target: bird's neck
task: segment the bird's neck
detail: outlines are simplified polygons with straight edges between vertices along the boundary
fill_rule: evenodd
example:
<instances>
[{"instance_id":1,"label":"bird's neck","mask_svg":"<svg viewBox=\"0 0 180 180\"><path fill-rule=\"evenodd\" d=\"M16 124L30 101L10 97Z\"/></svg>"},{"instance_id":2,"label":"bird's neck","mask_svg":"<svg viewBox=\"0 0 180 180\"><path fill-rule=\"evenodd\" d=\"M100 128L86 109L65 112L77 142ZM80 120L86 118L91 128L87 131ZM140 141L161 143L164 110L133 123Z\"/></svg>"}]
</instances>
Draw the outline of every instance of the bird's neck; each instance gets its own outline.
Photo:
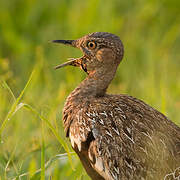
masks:
<instances>
[{"instance_id":1,"label":"bird's neck","mask_svg":"<svg viewBox=\"0 0 180 180\"><path fill-rule=\"evenodd\" d=\"M85 80L81 82L79 86L72 92L70 96L73 97L77 98L90 97L100 97L105 95L107 89L115 74L117 68L112 68L110 67L111 70L107 69L108 70L100 69L97 71L91 72Z\"/></svg>"}]
</instances>

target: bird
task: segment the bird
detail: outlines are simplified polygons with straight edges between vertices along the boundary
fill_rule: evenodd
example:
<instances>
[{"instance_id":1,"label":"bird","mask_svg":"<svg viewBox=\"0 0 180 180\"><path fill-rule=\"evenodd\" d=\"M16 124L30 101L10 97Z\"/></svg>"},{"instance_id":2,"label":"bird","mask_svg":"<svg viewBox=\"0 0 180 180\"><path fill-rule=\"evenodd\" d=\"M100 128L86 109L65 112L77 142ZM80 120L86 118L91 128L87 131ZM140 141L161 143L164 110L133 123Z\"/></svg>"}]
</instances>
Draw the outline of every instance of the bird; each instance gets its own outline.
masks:
<instances>
[{"instance_id":1,"label":"bird","mask_svg":"<svg viewBox=\"0 0 180 180\"><path fill-rule=\"evenodd\" d=\"M107 88L115 76L118 66L122 60L124 55L124 47L119 37L111 33L105 32L94 32L75 40L53 40L52 42L71 46L80 49L84 55L79 58L72 58L68 61L54 68L57 69L68 66L80 67L87 75L85 79L73 90L67 98L63 110L63 122L65 134L70 140L71 146L77 154L84 168L91 179L96 180L155 180L180 179L180 128L174 123L161 113L141 100L126 94L119 94L115 95L106 93Z\"/></svg>"}]
</instances>

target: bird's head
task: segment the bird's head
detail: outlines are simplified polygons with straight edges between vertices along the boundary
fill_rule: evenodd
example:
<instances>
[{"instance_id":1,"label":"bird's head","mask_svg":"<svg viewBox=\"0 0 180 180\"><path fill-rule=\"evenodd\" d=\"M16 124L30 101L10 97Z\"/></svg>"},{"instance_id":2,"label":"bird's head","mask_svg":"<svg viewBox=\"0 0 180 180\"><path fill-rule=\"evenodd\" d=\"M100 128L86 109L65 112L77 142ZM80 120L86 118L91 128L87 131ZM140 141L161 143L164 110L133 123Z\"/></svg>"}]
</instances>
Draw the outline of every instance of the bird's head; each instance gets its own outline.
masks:
<instances>
[{"instance_id":1,"label":"bird's head","mask_svg":"<svg viewBox=\"0 0 180 180\"><path fill-rule=\"evenodd\" d=\"M83 56L79 58L72 58L68 61L63 64L56 66L55 69L57 69L68 65L77 66L84 70L88 74L90 75L97 71L101 71L99 72L105 71L118 66L123 57L124 52L123 45L119 37L113 34L105 32L96 32L83 36L83 37L76 40L54 40L51 42L56 43L60 43L65 45L69 45L73 47L79 48L83 53Z\"/></svg>"}]
</instances>

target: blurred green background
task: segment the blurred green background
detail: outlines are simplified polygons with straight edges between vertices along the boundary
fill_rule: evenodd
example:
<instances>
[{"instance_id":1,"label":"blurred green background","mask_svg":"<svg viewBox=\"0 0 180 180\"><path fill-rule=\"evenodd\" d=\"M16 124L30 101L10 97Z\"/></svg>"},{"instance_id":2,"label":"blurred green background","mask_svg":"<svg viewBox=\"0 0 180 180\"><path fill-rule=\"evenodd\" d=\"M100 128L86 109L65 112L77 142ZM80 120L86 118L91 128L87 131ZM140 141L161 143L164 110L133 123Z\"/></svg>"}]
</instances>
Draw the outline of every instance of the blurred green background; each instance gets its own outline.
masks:
<instances>
[{"instance_id":1,"label":"blurred green background","mask_svg":"<svg viewBox=\"0 0 180 180\"><path fill-rule=\"evenodd\" d=\"M81 56L81 52L76 49L48 43L49 40L58 39L76 39L88 33L98 31L106 31L119 35L125 46L125 56L119 68L115 78L107 91L113 93L122 93L131 95L141 99L165 114L177 124L180 125L180 9L180 0L130 0L126 1L114 0L50 0L0 0L0 125L0 132L1 136L0 145L0 180L9 179L45 179L60 180L89 179L82 167L76 155L72 153L69 141L65 138L61 118L62 109L67 95L85 78L85 73L76 68L70 67L54 71L53 66L63 62L70 57L77 57Z\"/></svg>"}]
</instances>

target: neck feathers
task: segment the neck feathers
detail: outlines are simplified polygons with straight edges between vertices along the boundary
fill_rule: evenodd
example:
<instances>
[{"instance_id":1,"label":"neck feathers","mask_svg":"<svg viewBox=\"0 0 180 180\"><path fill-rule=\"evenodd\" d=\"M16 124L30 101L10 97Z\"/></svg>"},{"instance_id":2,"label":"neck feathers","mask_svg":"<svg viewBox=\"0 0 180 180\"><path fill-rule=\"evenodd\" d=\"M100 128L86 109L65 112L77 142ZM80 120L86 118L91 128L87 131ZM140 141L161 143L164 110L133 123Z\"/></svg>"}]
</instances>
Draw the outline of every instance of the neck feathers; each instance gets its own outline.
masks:
<instances>
[{"instance_id":1,"label":"neck feathers","mask_svg":"<svg viewBox=\"0 0 180 180\"><path fill-rule=\"evenodd\" d=\"M97 72L95 72L91 74L83 81L80 84L70 95L72 97L78 98L89 97L100 97L105 95L107 89L115 74L117 68L112 68L115 70L107 71L109 70L102 72L103 71Z\"/></svg>"}]
</instances>

